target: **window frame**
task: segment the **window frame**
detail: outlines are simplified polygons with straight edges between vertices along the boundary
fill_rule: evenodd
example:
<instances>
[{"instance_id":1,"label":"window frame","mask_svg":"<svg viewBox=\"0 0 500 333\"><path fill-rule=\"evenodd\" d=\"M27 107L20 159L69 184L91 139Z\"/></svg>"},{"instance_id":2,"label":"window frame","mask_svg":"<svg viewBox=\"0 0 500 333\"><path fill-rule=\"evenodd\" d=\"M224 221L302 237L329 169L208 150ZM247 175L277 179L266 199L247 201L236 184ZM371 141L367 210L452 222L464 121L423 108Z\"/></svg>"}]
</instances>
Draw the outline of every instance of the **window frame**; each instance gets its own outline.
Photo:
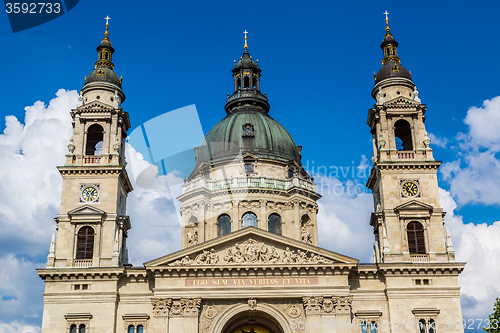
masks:
<instances>
[{"instance_id":1,"label":"window frame","mask_svg":"<svg viewBox=\"0 0 500 333\"><path fill-rule=\"evenodd\" d=\"M95 238L96 232L94 228L92 226L88 225L83 225L78 228L78 229L75 236L76 236L75 249L75 257L74 255L75 260L88 260L93 259L93 257L95 250ZM90 255L90 257L87 257L88 243L89 243L87 240L89 235L87 233L85 240L85 248L83 257L79 258L80 233L83 229L90 230L88 229L92 230L92 245Z\"/></svg>"},{"instance_id":2,"label":"window frame","mask_svg":"<svg viewBox=\"0 0 500 333\"><path fill-rule=\"evenodd\" d=\"M247 211L242 215L241 222L241 228L243 229L249 227L254 227L258 228L258 218L257 214L252 211ZM247 216L251 216L255 217L255 218L254 222L252 219L252 221L247 218L247 220L250 222L248 223L253 223L255 224L244 225L245 223L245 217Z\"/></svg>"}]
</instances>

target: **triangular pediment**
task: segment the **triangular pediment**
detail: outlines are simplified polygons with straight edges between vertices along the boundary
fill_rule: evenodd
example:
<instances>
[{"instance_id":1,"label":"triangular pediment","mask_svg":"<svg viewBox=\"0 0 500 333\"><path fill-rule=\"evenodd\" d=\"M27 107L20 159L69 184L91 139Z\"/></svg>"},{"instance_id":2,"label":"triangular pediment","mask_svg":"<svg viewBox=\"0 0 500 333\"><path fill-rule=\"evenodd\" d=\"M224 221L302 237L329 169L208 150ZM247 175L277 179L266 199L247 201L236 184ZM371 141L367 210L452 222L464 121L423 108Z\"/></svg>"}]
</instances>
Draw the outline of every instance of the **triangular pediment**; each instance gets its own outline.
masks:
<instances>
[{"instance_id":1,"label":"triangular pediment","mask_svg":"<svg viewBox=\"0 0 500 333\"><path fill-rule=\"evenodd\" d=\"M253 266L306 265L310 266L314 265L357 264L358 260L309 244L301 242L254 227L248 227L223 236L176 252L145 263L145 268L170 267L189 267L198 266L202 267L225 266Z\"/></svg>"},{"instance_id":2,"label":"triangular pediment","mask_svg":"<svg viewBox=\"0 0 500 333\"><path fill-rule=\"evenodd\" d=\"M433 210L433 206L424 203L416 200L412 200L412 201L407 202L400 205L394 208L395 212L412 211L424 211L428 212Z\"/></svg>"},{"instance_id":3,"label":"triangular pediment","mask_svg":"<svg viewBox=\"0 0 500 333\"><path fill-rule=\"evenodd\" d=\"M89 205L84 205L69 211L68 214L70 216L87 216L91 215L100 217L106 214L106 212L93 206Z\"/></svg>"},{"instance_id":4,"label":"triangular pediment","mask_svg":"<svg viewBox=\"0 0 500 333\"><path fill-rule=\"evenodd\" d=\"M414 100L406 97L401 96L384 103L384 106L389 107L415 107L421 105L421 103Z\"/></svg>"},{"instance_id":5,"label":"triangular pediment","mask_svg":"<svg viewBox=\"0 0 500 333\"><path fill-rule=\"evenodd\" d=\"M258 156L253 154L249 152L248 152L242 155L242 157L243 160L258 160L259 158Z\"/></svg>"},{"instance_id":6,"label":"triangular pediment","mask_svg":"<svg viewBox=\"0 0 500 333\"><path fill-rule=\"evenodd\" d=\"M89 103L79 107L74 111L78 112L114 112L115 110L113 107L108 104L98 101L93 101Z\"/></svg>"}]
</instances>

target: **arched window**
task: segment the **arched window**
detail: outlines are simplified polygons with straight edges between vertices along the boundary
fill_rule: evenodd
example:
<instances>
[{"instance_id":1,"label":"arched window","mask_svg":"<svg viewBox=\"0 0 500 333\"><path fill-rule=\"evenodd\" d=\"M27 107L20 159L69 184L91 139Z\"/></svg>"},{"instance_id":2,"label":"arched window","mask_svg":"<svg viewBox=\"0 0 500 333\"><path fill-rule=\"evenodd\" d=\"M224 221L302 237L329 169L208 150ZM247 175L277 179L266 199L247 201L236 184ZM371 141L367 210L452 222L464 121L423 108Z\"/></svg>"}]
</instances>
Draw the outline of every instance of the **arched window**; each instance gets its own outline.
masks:
<instances>
[{"instance_id":1,"label":"arched window","mask_svg":"<svg viewBox=\"0 0 500 333\"><path fill-rule=\"evenodd\" d=\"M81 228L78 232L77 239L77 244L76 259L93 259L94 237L94 229L88 226L86 226Z\"/></svg>"},{"instance_id":2,"label":"arched window","mask_svg":"<svg viewBox=\"0 0 500 333\"><path fill-rule=\"evenodd\" d=\"M245 76L244 79L244 88L249 88L250 86L250 80L248 76Z\"/></svg>"},{"instance_id":3,"label":"arched window","mask_svg":"<svg viewBox=\"0 0 500 333\"><path fill-rule=\"evenodd\" d=\"M237 85L238 89L241 88L241 78L238 78L237 81Z\"/></svg>"},{"instance_id":4,"label":"arched window","mask_svg":"<svg viewBox=\"0 0 500 333\"><path fill-rule=\"evenodd\" d=\"M138 325L137 329L137 333L143 333L143 325Z\"/></svg>"},{"instance_id":5,"label":"arched window","mask_svg":"<svg viewBox=\"0 0 500 333\"><path fill-rule=\"evenodd\" d=\"M268 225L268 231L272 232L273 233L281 235L282 234L281 223L281 219L280 215L274 213L269 216Z\"/></svg>"},{"instance_id":6,"label":"arched window","mask_svg":"<svg viewBox=\"0 0 500 333\"><path fill-rule=\"evenodd\" d=\"M306 214L302 216L301 221L301 226L305 226L309 224L310 220L310 217Z\"/></svg>"},{"instance_id":7,"label":"arched window","mask_svg":"<svg viewBox=\"0 0 500 333\"><path fill-rule=\"evenodd\" d=\"M230 217L226 214L222 214L224 215L220 215L217 220L218 224L218 237L228 234L231 232L231 221Z\"/></svg>"},{"instance_id":8,"label":"arched window","mask_svg":"<svg viewBox=\"0 0 500 333\"><path fill-rule=\"evenodd\" d=\"M435 333L435 327L436 325L434 320L430 319L428 323L428 333Z\"/></svg>"},{"instance_id":9,"label":"arched window","mask_svg":"<svg viewBox=\"0 0 500 333\"><path fill-rule=\"evenodd\" d=\"M86 151L85 155L100 155L102 151L103 131L104 133L102 126L98 125L99 124L94 124L89 127L87 131Z\"/></svg>"},{"instance_id":10,"label":"arched window","mask_svg":"<svg viewBox=\"0 0 500 333\"><path fill-rule=\"evenodd\" d=\"M418 222L410 222L407 227L408 245L410 254L426 254L425 248L424 231L422 224Z\"/></svg>"},{"instance_id":11,"label":"arched window","mask_svg":"<svg viewBox=\"0 0 500 333\"><path fill-rule=\"evenodd\" d=\"M127 333L135 333L135 327L133 325L129 325Z\"/></svg>"},{"instance_id":12,"label":"arched window","mask_svg":"<svg viewBox=\"0 0 500 333\"><path fill-rule=\"evenodd\" d=\"M422 333L426 333L426 324L425 319L424 321L423 319L419 321L419 332Z\"/></svg>"},{"instance_id":13,"label":"arched window","mask_svg":"<svg viewBox=\"0 0 500 333\"><path fill-rule=\"evenodd\" d=\"M251 227L251 226L256 227L257 227L257 217L254 213L250 212L248 212L244 214L242 218L242 228Z\"/></svg>"},{"instance_id":14,"label":"arched window","mask_svg":"<svg viewBox=\"0 0 500 333\"><path fill-rule=\"evenodd\" d=\"M70 328L69 332L72 333L77 333L77 325L73 324L70 326Z\"/></svg>"},{"instance_id":15,"label":"arched window","mask_svg":"<svg viewBox=\"0 0 500 333\"><path fill-rule=\"evenodd\" d=\"M396 142L396 149L399 151L403 150L406 151L413 150L412 137L410 124L406 120L400 119L395 123L394 130Z\"/></svg>"},{"instance_id":16,"label":"arched window","mask_svg":"<svg viewBox=\"0 0 500 333\"><path fill-rule=\"evenodd\" d=\"M86 326L83 324L82 323L79 327L79 329L78 333L85 333L86 331Z\"/></svg>"}]
</instances>

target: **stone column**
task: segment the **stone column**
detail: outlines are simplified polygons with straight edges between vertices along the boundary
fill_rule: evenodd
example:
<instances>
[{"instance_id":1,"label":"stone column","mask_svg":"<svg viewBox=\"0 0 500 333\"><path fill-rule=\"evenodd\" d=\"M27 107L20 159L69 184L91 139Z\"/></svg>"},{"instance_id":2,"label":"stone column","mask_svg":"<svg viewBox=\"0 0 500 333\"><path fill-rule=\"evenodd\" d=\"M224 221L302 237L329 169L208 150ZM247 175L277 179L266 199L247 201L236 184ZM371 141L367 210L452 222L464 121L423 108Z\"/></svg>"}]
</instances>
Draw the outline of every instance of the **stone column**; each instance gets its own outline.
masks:
<instances>
[{"instance_id":1,"label":"stone column","mask_svg":"<svg viewBox=\"0 0 500 333\"><path fill-rule=\"evenodd\" d=\"M305 310L305 327L309 328L307 333L322 333L321 310L322 312L323 297L303 297L303 302Z\"/></svg>"},{"instance_id":2,"label":"stone column","mask_svg":"<svg viewBox=\"0 0 500 333\"><path fill-rule=\"evenodd\" d=\"M351 332L351 308L352 300L352 296L342 296L338 297L333 297L332 300L335 309L336 323L336 333L346 333ZM357 330L352 330L354 333Z\"/></svg>"},{"instance_id":3,"label":"stone column","mask_svg":"<svg viewBox=\"0 0 500 333\"><path fill-rule=\"evenodd\" d=\"M232 202L232 207L231 226L231 232L235 231L240 229L239 220L239 201L235 200L233 201Z\"/></svg>"},{"instance_id":4,"label":"stone column","mask_svg":"<svg viewBox=\"0 0 500 333\"><path fill-rule=\"evenodd\" d=\"M266 214L266 200L261 199L260 202L260 207L261 209L259 223L258 227L264 230L268 230Z\"/></svg>"},{"instance_id":5,"label":"stone column","mask_svg":"<svg viewBox=\"0 0 500 333\"><path fill-rule=\"evenodd\" d=\"M181 299L181 304L183 308L183 317L184 315L183 324L183 328L182 332L198 333L199 329L199 315L200 311L201 299L197 298L198 299Z\"/></svg>"},{"instance_id":6,"label":"stone column","mask_svg":"<svg viewBox=\"0 0 500 333\"><path fill-rule=\"evenodd\" d=\"M301 240L301 236L300 238L301 232L301 225L299 207L299 203L298 201L294 201L292 202L294 209L295 229L295 235L294 239L299 240Z\"/></svg>"},{"instance_id":7,"label":"stone column","mask_svg":"<svg viewBox=\"0 0 500 333\"><path fill-rule=\"evenodd\" d=\"M152 332L157 333L168 333L169 323L169 311L172 304L172 300L170 299L153 298L151 301L153 306Z\"/></svg>"},{"instance_id":8,"label":"stone column","mask_svg":"<svg viewBox=\"0 0 500 333\"><path fill-rule=\"evenodd\" d=\"M199 239L199 243L206 241L205 229L207 224L207 215L208 203L204 202L202 202L199 207L201 210L198 215L200 219L198 222L198 228L199 236L198 234Z\"/></svg>"},{"instance_id":9,"label":"stone column","mask_svg":"<svg viewBox=\"0 0 500 333\"><path fill-rule=\"evenodd\" d=\"M334 301L332 297L324 297L323 299L322 310L322 319L321 317L322 325L322 332L325 333L334 333L336 332L336 328L335 307Z\"/></svg>"}]
</instances>

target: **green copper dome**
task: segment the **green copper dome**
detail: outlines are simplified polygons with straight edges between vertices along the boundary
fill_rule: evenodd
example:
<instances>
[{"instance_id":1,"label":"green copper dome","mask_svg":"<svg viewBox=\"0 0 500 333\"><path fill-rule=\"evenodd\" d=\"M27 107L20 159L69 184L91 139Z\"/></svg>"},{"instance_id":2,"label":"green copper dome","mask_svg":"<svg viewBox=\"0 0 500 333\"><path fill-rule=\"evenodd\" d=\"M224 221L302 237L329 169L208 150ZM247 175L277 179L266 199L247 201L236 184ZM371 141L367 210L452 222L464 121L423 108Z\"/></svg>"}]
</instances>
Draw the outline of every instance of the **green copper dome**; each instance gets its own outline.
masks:
<instances>
[{"instance_id":1,"label":"green copper dome","mask_svg":"<svg viewBox=\"0 0 500 333\"><path fill-rule=\"evenodd\" d=\"M197 166L203 162L214 163L232 160L247 153L251 153L259 158L264 159L273 160L285 163L295 161L300 164L301 156L291 136L282 125L265 113L251 110L231 113L214 126L206 136L204 141L197 154Z\"/></svg>"}]
</instances>

